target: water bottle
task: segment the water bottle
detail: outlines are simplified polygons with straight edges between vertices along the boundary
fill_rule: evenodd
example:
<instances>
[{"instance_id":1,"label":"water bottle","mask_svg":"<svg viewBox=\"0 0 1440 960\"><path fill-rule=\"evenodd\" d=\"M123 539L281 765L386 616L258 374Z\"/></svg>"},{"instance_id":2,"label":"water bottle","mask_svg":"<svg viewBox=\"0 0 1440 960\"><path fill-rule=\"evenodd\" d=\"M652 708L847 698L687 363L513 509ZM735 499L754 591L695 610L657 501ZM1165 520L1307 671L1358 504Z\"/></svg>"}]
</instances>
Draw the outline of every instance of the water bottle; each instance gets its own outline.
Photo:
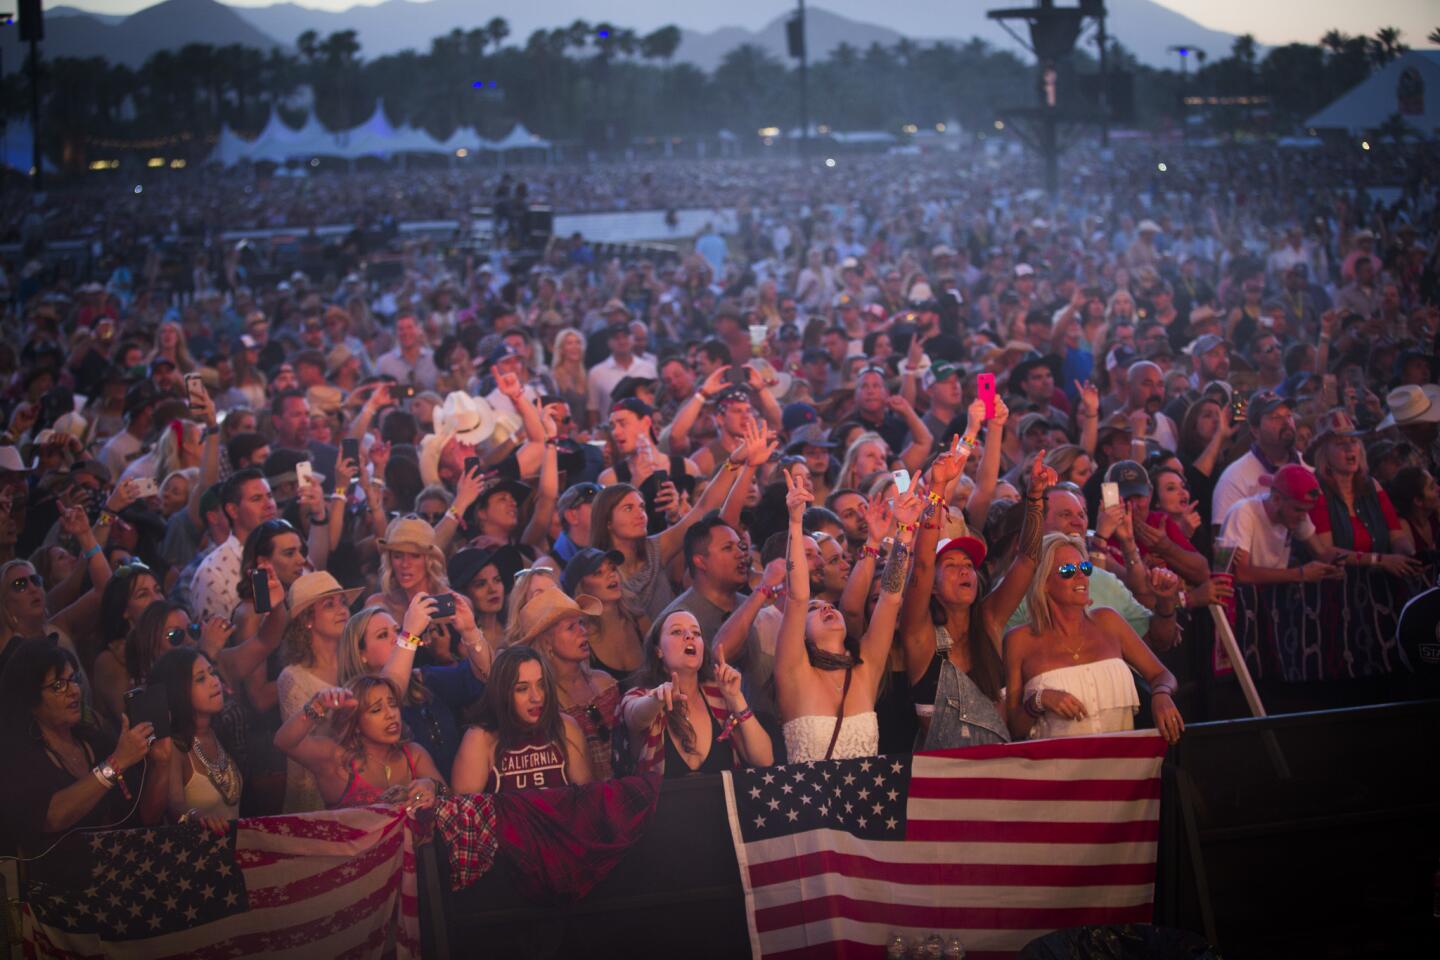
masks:
<instances>
[{"instance_id":1,"label":"water bottle","mask_svg":"<svg viewBox=\"0 0 1440 960\"><path fill-rule=\"evenodd\" d=\"M907 952L907 947L905 937L899 933L895 933L890 936L888 940L885 954L886 960L906 960Z\"/></svg>"},{"instance_id":2,"label":"water bottle","mask_svg":"<svg viewBox=\"0 0 1440 960\"><path fill-rule=\"evenodd\" d=\"M946 944L943 956L945 960L965 960L967 955L964 947L959 938L955 936L951 936Z\"/></svg>"}]
</instances>

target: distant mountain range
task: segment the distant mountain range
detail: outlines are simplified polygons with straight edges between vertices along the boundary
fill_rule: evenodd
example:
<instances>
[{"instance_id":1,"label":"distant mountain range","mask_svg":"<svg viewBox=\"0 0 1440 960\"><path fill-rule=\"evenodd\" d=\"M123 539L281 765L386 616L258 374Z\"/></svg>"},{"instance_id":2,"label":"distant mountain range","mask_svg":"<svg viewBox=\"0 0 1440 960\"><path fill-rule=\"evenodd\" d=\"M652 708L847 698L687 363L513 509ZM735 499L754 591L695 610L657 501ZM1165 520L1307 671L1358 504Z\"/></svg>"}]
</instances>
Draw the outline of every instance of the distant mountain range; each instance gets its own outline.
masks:
<instances>
[{"instance_id":1,"label":"distant mountain range","mask_svg":"<svg viewBox=\"0 0 1440 960\"><path fill-rule=\"evenodd\" d=\"M47 9L44 56L103 56L134 67L158 50L177 48L191 42L292 48L299 34L312 29L322 36L342 29L356 30L365 58L411 49L428 50L431 39L452 30L479 27L495 16L505 17L513 32L507 43L523 43L533 29L563 26L577 19L605 19L592 0L546 0L542 3L495 0L485 4L470 0L389 0L373 6L358 5L341 12L318 10L287 2L260 7L231 7L213 0L165 0L129 16L102 15L65 5ZM841 42L863 49L876 42L889 46L904 35L919 41L940 40L964 42L976 36L997 47L1024 52L984 11L992 4L974 0L904 0L878 9L871 0L825 0L824 8L809 7L808 39L811 58L822 59ZM744 43L754 43L777 57L786 57L785 22L792 14L783 0L729 0L721 5L676 5L672 19L683 31L675 59L712 70L730 50ZM1234 35L1206 28L1152 0L1108 0L1110 33L1141 61L1158 67L1176 62L1166 47L1181 43L1204 49L1215 59L1228 54ZM23 57L13 30L3 34L5 69L17 69ZM622 4L608 17L615 23L646 32L663 24L630 20Z\"/></svg>"}]
</instances>

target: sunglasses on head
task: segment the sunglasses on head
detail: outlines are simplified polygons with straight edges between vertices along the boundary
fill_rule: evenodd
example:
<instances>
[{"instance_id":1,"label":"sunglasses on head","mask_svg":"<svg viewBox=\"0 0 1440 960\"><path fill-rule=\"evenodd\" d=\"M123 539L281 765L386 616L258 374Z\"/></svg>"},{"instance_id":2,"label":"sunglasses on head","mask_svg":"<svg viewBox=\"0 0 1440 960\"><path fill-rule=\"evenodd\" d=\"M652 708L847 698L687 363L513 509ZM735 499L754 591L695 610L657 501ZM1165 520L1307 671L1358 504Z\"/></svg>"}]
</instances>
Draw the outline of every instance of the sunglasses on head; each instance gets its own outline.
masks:
<instances>
[{"instance_id":1,"label":"sunglasses on head","mask_svg":"<svg viewBox=\"0 0 1440 960\"><path fill-rule=\"evenodd\" d=\"M534 567L528 567L520 570L515 573L514 578L517 582L523 576L527 574L544 573L555 577L556 573L554 568L547 566L536 566Z\"/></svg>"},{"instance_id":2,"label":"sunglasses on head","mask_svg":"<svg viewBox=\"0 0 1440 960\"><path fill-rule=\"evenodd\" d=\"M596 734L591 738L601 743L608 743L611 738L611 729L604 723L602 715L596 706L592 703L585 708L587 719L596 727Z\"/></svg>"},{"instance_id":3,"label":"sunglasses on head","mask_svg":"<svg viewBox=\"0 0 1440 960\"><path fill-rule=\"evenodd\" d=\"M32 586L40 589L43 585L43 578L37 574L30 574L32 575L18 577L11 581L10 585L13 592L18 593L24 592Z\"/></svg>"},{"instance_id":4,"label":"sunglasses on head","mask_svg":"<svg viewBox=\"0 0 1440 960\"><path fill-rule=\"evenodd\" d=\"M123 578L144 573L151 573L150 568L143 562L135 558L131 558L118 565L113 572L113 576Z\"/></svg>"},{"instance_id":5,"label":"sunglasses on head","mask_svg":"<svg viewBox=\"0 0 1440 960\"><path fill-rule=\"evenodd\" d=\"M1068 580L1074 577L1077 571L1087 578L1091 577L1093 570L1093 566L1091 562L1087 560L1078 564L1070 563L1061 564L1058 568L1057 572L1062 579Z\"/></svg>"}]
</instances>

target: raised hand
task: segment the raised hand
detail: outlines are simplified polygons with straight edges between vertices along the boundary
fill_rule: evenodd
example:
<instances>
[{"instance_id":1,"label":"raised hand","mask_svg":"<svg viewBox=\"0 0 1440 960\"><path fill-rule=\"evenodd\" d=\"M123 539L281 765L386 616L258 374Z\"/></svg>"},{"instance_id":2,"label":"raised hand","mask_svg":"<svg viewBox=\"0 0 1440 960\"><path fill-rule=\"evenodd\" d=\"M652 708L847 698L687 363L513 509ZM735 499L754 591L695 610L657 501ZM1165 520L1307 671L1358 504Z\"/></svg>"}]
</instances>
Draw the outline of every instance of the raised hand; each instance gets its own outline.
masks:
<instances>
[{"instance_id":1,"label":"raised hand","mask_svg":"<svg viewBox=\"0 0 1440 960\"><path fill-rule=\"evenodd\" d=\"M739 671L725 662L723 648L717 645L714 649L714 681L720 688L727 708L733 713L742 712L746 706L742 691L742 677Z\"/></svg>"},{"instance_id":2,"label":"raised hand","mask_svg":"<svg viewBox=\"0 0 1440 960\"><path fill-rule=\"evenodd\" d=\"M1191 503L1185 507L1185 511L1177 522L1186 537L1193 537L1202 525L1202 519L1199 513L1197 504Z\"/></svg>"},{"instance_id":3,"label":"raised hand","mask_svg":"<svg viewBox=\"0 0 1440 960\"><path fill-rule=\"evenodd\" d=\"M985 421L985 413L986 405L984 400L976 399L970 403L966 410L967 418L967 424L966 437L976 437L981 426Z\"/></svg>"},{"instance_id":4,"label":"raised hand","mask_svg":"<svg viewBox=\"0 0 1440 960\"><path fill-rule=\"evenodd\" d=\"M1152 526L1144 519L1136 518L1133 523L1136 541L1149 549L1155 548L1168 538L1162 525Z\"/></svg>"},{"instance_id":5,"label":"raised hand","mask_svg":"<svg viewBox=\"0 0 1440 960\"><path fill-rule=\"evenodd\" d=\"M138 491L135 479L127 479L116 485L105 505L111 513L119 513L138 500Z\"/></svg>"},{"instance_id":6,"label":"raised hand","mask_svg":"<svg viewBox=\"0 0 1440 960\"><path fill-rule=\"evenodd\" d=\"M199 640L201 649L205 651L212 657L225 647L234 629L234 625L229 621L219 617L211 617L204 622Z\"/></svg>"},{"instance_id":7,"label":"raised hand","mask_svg":"<svg viewBox=\"0 0 1440 960\"><path fill-rule=\"evenodd\" d=\"M914 527L924 509L925 502L913 487L894 499L892 510L897 524L904 524L912 536L914 532Z\"/></svg>"},{"instance_id":8,"label":"raised hand","mask_svg":"<svg viewBox=\"0 0 1440 960\"><path fill-rule=\"evenodd\" d=\"M947 488L962 472L970 451L960 445L960 437L956 436L952 440L951 447L937 458L932 464L928 473L930 486L943 494Z\"/></svg>"},{"instance_id":9,"label":"raised hand","mask_svg":"<svg viewBox=\"0 0 1440 960\"><path fill-rule=\"evenodd\" d=\"M338 687L322 690L313 695L307 705L310 712L318 715L322 718L333 712L354 707L358 702L348 690Z\"/></svg>"},{"instance_id":10,"label":"raised hand","mask_svg":"<svg viewBox=\"0 0 1440 960\"><path fill-rule=\"evenodd\" d=\"M456 494L452 502L452 508L459 514L463 516L470 506L477 500L485 485L479 469L473 469L465 472L462 467L462 472L457 482Z\"/></svg>"},{"instance_id":11,"label":"raised hand","mask_svg":"<svg viewBox=\"0 0 1440 960\"><path fill-rule=\"evenodd\" d=\"M1163 599L1170 599L1177 596L1180 588L1180 582L1177 575L1164 567L1155 567L1150 569L1149 574L1150 585L1156 596Z\"/></svg>"},{"instance_id":12,"label":"raised hand","mask_svg":"<svg viewBox=\"0 0 1440 960\"><path fill-rule=\"evenodd\" d=\"M359 472L359 463L352 459L340 457L336 460L335 473L335 487L337 491L343 491L347 489Z\"/></svg>"},{"instance_id":13,"label":"raised hand","mask_svg":"<svg viewBox=\"0 0 1440 960\"><path fill-rule=\"evenodd\" d=\"M871 497L862 509L867 529L867 541L870 546L878 546L885 537L891 535L894 518L890 502L880 492Z\"/></svg>"},{"instance_id":14,"label":"raised hand","mask_svg":"<svg viewBox=\"0 0 1440 960\"><path fill-rule=\"evenodd\" d=\"M994 399L995 415L990 418L990 422L997 426L1003 426L1008 420L1010 412L1008 407L1002 398L997 394Z\"/></svg>"},{"instance_id":15,"label":"raised hand","mask_svg":"<svg viewBox=\"0 0 1440 960\"><path fill-rule=\"evenodd\" d=\"M437 604L433 595L420 592L413 597L407 607L403 617L402 630L406 633L417 637L422 636L435 616ZM459 604L457 600L457 615L459 608Z\"/></svg>"},{"instance_id":16,"label":"raised hand","mask_svg":"<svg viewBox=\"0 0 1440 960\"><path fill-rule=\"evenodd\" d=\"M88 517L82 508L60 505L60 528L64 534L76 540L84 538L91 530Z\"/></svg>"},{"instance_id":17,"label":"raised hand","mask_svg":"<svg viewBox=\"0 0 1440 960\"><path fill-rule=\"evenodd\" d=\"M806 509L813 503L813 494L787 470L783 472L787 488L786 504L789 519L793 523L800 522Z\"/></svg>"},{"instance_id":18,"label":"raised hand","mask_svg":"<svg viewBox=\"0 0 1440 960\"><path fill-rule=\"evenodd\" d=\"M662 711L668 714L678 707L683 709L683 705L689 697L679 690L678 674L673 672L671 681L664 683L653 689L650 693L661 705Z\"/></svg>"},{"instance_id":19,"label":"raised hand","mask_svg":"<svg viewBox=\"0 0 1440 960\"><path fill-rule=\"evenodd\" d=\"M132 727L127 716L122 715L121 719L122 729L111 757L111 763L118 770L125 770L135 765L147 755L151 742L154 738L154 725L149 722L144 722Z\"/></svg>"},{"instance_id":20,"label":"raised hand","mask_svg":"<svg viewBox=\"0 0 1440 960\"><path fill-rule=\"evenodd\" d=\"M523 391L523 387L517 375L509 372L497 372L495 376L497 388L502 395L508 398L513 402L518 401Z\"/></svg>"},{"instance_id":21,"label":"raised hand","mask_svg":"<svg viewBox=\"0 0 1440 960\"><path fill-rule=\"evenodd\" d=\"M1044 462L1045 450L1040 450L1035 456L1030 470L1028 497L1039 497L1047 490L1059 482L1058 473Z\"/></svg>"},{"instance_id":22,"label":"raised hand","mask_svg":"<svg viewBox=\"0 0 1440 960\"><path fill-rule=\"evenodd\" d=\"M1098 418L1100 409L1100 397L1098 389L1091 381L1081 382L1077 380L1074 384L1077 391L1079 406L1078 416L1084 419L1093 419Z\"/></svg>"}]
</instances>

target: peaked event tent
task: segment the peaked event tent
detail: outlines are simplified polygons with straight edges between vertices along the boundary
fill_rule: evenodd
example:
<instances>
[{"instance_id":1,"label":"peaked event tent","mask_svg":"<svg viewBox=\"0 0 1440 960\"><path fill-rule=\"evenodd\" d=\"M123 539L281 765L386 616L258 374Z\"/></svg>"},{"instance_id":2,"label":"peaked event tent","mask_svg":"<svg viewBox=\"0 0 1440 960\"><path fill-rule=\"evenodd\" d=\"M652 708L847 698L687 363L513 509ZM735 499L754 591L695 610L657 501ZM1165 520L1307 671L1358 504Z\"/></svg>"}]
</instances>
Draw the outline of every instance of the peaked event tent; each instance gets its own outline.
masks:
<instances>
[{"instance_id":1,"label":"peaked event tent","mask_svg":"<svg viewBox=\"0 0 1440 960\"><path fill-rule=\"evenodd\" d=\"M454 155L460 148L472 152L506 152L519 149L548 149L553 145L519 123L499 141L482 138L474 129L462 126L443 142L421 129L405 125L394 127L385 116L383 100L377 100L374 110L368 119L347 131L329 131L312 112L300 130L289 128L273 109L263 130L253 141L242 138L227 125L223 126L210 159L225 166L246 162L283 162L320 157L351 159L376 156L385 157L412 153L419 154Z\"/></svg>"},{"instance_id":2,"label":"peaked event tent","mask_svg":"<svg viewBox=\"0 0 1440 960\"><path fill-rule=\"evenodd\" d=\"M1309 119L1305 126L1317 129L1339 129L1354 134L1378 128L1396 113L1421 137L1431 139L1440 134L1440 50L1408 51L1382 68Z\"/></svg>"}]
</instances>

